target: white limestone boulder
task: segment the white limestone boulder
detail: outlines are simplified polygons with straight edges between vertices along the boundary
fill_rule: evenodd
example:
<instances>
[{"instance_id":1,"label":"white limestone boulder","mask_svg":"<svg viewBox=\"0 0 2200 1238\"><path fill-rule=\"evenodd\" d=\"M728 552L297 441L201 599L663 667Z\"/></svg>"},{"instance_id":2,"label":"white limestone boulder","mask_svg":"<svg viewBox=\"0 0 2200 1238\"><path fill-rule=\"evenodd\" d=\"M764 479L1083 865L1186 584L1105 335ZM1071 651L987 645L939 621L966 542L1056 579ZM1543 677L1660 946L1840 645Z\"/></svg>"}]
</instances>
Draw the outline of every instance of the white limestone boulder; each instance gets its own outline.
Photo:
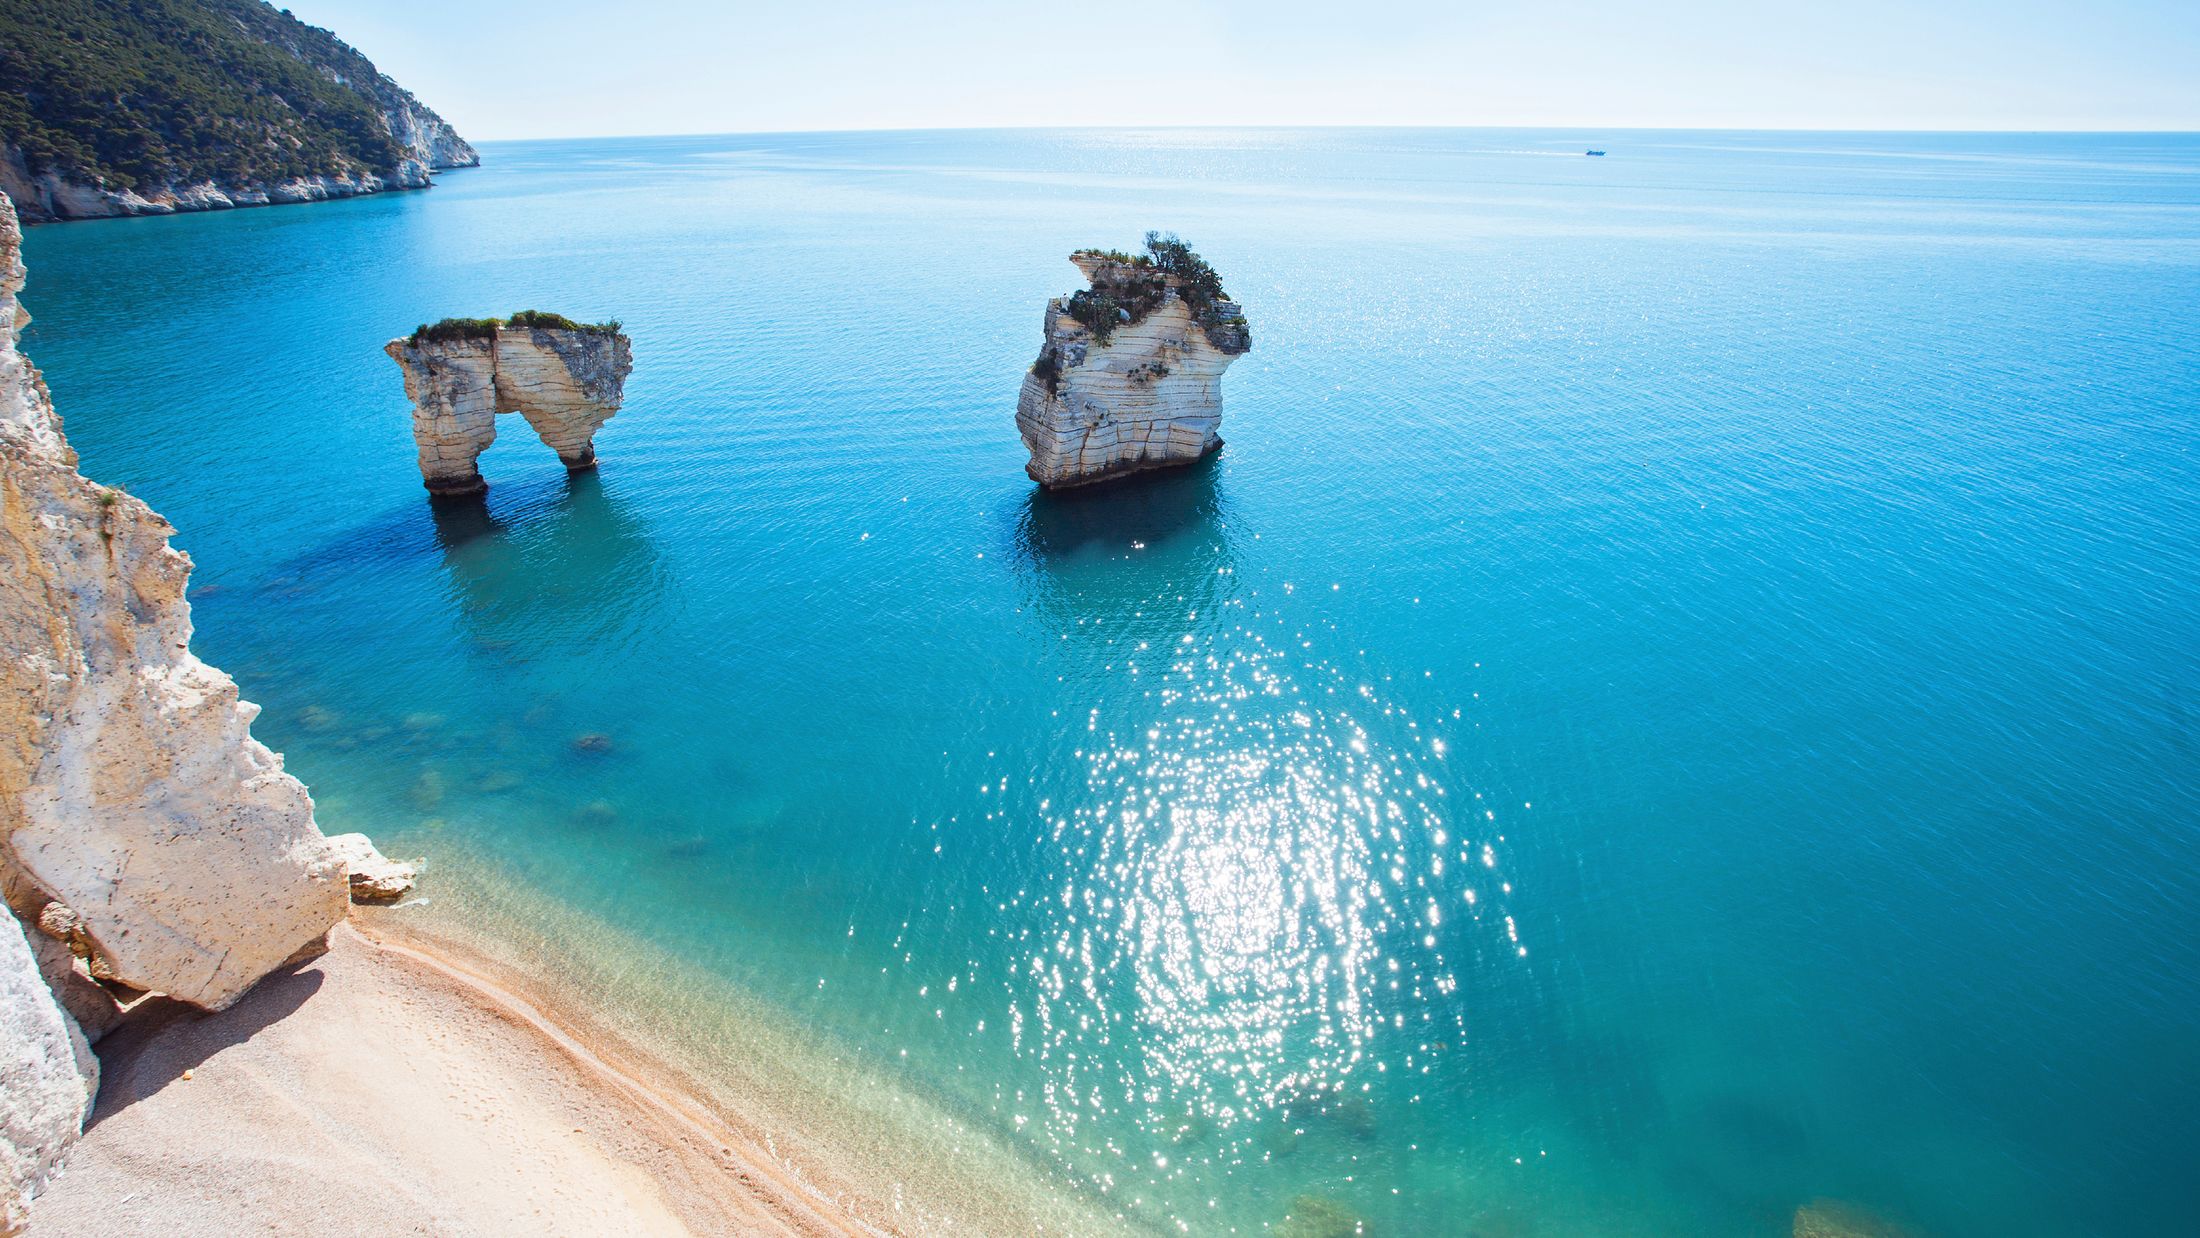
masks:
<instances>
[{"instance_id":1,"label":"white limestone boulder","mask_svg":"<svg viewBox=\"0 0 2200 1238\"><path fill-rule=\"evenodd\" d=\"M419 868L417 863L391 860L382 855L365 833L348 833L328 837L330 845L346 865L352 901L362 903L384 903L396 900L414 888Z\"/></svg>"},{"instance_id":2,"label":"white limestone boulder","mask_svg":"<svg viewBox=\"0 0 2200 1238\"><path fill-rule=\"evenodd\" d=\"M31 1199L58 1168L66 1151L80 1135L97 1089L98 1067L88 1045L48 989L33 958L23 927L14 916L0 909L0 1234L17 1234L26 1223Z\"/></svg>"}]
</instances>

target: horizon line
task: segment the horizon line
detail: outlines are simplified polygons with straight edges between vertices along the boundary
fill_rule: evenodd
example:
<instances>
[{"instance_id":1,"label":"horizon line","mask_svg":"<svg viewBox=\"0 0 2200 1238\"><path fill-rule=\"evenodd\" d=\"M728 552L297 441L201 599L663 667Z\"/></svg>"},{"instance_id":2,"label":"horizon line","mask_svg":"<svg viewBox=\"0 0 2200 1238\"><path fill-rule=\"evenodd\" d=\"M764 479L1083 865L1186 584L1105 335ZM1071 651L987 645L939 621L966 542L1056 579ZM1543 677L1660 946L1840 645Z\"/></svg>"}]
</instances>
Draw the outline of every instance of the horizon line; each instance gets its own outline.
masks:
<instances>
[{"instance_id":1,"label":"horizon line","mask_svg":"<svg viewBox=\"0 0 2200 1238\"><path fill-rule=\"evenodd\" d=\"M1285 131L1304 130L1357 131L1536 132L1914 135L1978 136L2200 136L2200 123L2190 127L2091 128L2046 126L1993 128L1793 126L1749 127L1742 126L1547 124L1519 125L1481 124L1369 123L1250 123L921 125L831 126L813 128L655 132L586 133L530 137L487 137L468 141L503 142L722 137L758 137L887 133L1091 132Z\"/></svg>"}]
</instances>

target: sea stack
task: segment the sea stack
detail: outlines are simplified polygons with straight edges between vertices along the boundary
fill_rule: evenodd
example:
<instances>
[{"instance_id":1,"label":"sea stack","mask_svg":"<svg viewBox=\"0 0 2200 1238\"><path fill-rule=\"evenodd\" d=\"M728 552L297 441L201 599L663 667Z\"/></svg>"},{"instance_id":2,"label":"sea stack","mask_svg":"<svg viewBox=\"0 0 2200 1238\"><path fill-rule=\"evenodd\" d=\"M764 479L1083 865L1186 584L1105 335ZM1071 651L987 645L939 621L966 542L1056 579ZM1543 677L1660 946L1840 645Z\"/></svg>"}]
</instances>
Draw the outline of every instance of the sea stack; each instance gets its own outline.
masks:
<instances>
[{"instance_id":1,"label":"sea stack","mask_svg":"<svg viewBox=\"0 0 2200 1238\"><path fill-rule=\"evenodd\" d=\"M268 972L321 943L352 900L348 861L319 831L307 790L249 730L258 712L228 675L193 656L187 590L191 560L168 544L173 528L141 500L83 477L40 374L16 348L27 316L15 297L25 278L13 202L0 194L0 897L0 1235L22 1224L28 1204L78 1135L98 1081L97 1063L86 1047L123 1017L116 995L153 991L212 1010L228 1006Z\"/></svg>"},{"instance_id":2,"label":"sea stack","mask_svg":"<svg viewBox=\"0 0 2200 1238\"><path fill-rule=\"evenodd\" d=\"M1149 233L1143 255L1085 249L1070 256L1090 287L1047 304L1042 351L1023 381L1017 412L1018 429L1031 456L1026 473L1048 489L1073 487L1149 469L1189 464L1220 448L1221 376L1233 361L1250 349L1250 332L1240 307L1228 299L1213 268L1176 237Z\"/></svg>"},{"instance_id":3,"label":"sea stack","mask_svg":"<svg viewBox=\"0 0 2200 1238\"><path fill-rule=\"evenodd\" d=\"M497 414L519 413L571 471L595 467L594 435L622 404L624 381L632 371L631 344L616 322L585 324L553 314L525 310L507 319L448 319L387 343L385 351L403 371L405 390L414 407L413 428L424 485L435 495L470 495L487 489L475 463L495 439Z\"/></svg>"}]
</instances>

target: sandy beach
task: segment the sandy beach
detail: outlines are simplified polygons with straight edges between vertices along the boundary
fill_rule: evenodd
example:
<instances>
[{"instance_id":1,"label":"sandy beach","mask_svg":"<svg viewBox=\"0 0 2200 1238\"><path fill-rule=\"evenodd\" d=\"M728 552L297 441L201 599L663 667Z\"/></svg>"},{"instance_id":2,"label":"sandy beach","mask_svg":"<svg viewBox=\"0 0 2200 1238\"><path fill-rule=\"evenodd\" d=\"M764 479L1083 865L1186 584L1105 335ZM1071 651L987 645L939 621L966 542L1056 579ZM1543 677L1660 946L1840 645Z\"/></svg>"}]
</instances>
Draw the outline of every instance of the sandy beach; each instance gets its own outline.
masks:
<instances>
[{"instance_id":1,"label":"sandy beach","mask_svg":"<svg viewBox=\"0 0 2200 1238\"><path fill-rule=\"evenodd\" d=\"M835 1215L697 1103L660 1083L612 1065L524 998L465 966L348 923L337 928L329 954L269 977L232 1009L208 1016L181 1006L146 1011L99 1045L104 1073L98 1108L65 1173L40 1199L31 1233L51 1238L267 1234L692 1234L835 1235L877 1232Z\"/></svg>"}]
</instances>

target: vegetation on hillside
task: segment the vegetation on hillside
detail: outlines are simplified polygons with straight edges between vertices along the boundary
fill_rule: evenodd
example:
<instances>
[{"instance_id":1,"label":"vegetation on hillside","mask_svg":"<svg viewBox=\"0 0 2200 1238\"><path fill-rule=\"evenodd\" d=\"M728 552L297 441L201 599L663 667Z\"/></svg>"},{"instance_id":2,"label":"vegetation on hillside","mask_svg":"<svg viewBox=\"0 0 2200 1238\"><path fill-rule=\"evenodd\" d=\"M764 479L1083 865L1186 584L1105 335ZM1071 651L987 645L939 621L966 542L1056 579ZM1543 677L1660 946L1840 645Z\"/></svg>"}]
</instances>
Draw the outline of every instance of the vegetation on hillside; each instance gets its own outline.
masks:
<instances>
[{"instance_id":1,"label":"vegetation on hillside","mask_svg":"<svg viewBox=\"0 0 2200 1238\"><path fill-rule=\"evenodd\" d=\"M19 151L32 175L48 172L118 190L207 181L230 184L394 170L407 153L390 134L382 113L400 103L418 105L360 54L327 31L309 26L259 0L0 0L0 141Z\"/></svg>"},{"instance_id":2,"label":"vegetation on hillside","mask_svg":"<svg viewBox=\"0 0 2200 1238\"><path fill-rule=\"evenodd\" d=\"M1155 268L1178 281L1178 290L1196 319L1206 324L1216 317L1218 304L1228 300L1218 273L1186 243L1174 234L1148 232L1145 238L1145 246Z\"/></svg>"}]
</instances>

